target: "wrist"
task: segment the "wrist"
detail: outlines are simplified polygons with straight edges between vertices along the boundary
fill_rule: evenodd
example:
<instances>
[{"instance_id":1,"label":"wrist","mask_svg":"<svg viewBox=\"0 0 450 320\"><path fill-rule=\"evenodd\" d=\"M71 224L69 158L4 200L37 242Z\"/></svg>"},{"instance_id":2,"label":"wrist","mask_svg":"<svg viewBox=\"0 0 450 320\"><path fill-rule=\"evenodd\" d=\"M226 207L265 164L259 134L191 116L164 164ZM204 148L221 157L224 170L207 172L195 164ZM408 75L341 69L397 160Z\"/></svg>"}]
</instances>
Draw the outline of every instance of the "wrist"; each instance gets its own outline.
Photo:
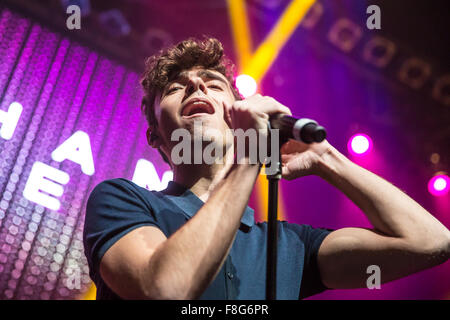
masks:
<instances>
[{"instance_id":1,"label":"wrist","mask_svg":"<svg viewBox=\"0 0 450 320\"><path fill-rule=\"evenodd\" d=\"M335 179L335 178L339 177L342 171L343 167L349 160L342 154L336 149L330 145L327 149L319 158L316 165L315 174L327 181L332 183Z\"/></svg>"}]
</instances>

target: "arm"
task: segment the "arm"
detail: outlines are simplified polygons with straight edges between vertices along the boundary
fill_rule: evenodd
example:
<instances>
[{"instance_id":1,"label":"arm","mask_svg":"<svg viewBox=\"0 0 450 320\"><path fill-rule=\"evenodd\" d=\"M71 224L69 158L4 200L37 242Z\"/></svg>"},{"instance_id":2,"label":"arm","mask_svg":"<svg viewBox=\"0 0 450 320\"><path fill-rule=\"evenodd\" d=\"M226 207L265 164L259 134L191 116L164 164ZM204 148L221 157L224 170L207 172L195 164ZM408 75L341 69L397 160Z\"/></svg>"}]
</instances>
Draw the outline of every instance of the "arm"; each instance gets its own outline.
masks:
<instances>
[{"instance_id":1,"label":"arm","mask_svg":"<svg viewBox=\"0 0 450 320\"><path fill-rule=\"evenodd\" d=\"M373 264L380 266L382 282L388 282L437 265L448 260L450 256L450 231L416 202L390 183L352 162L326 142L318 146L303 147L301 153L285 155L285 162L284 174L291 178L307 173L317 174L340 190L356 204L366 215L373 226L373 230L358 228L344 228L333 232L324 239L318 254L318 263L323 283L330 288L352 288L365 287L368 276L366 272L368 266Z\"/></svg>"},{"instance_id":2,"label":"arm","mask_svg":"<svg viewBox=\"0 0 450 320\"><path fill-rule=\"evenodd\" d=\"M161 231L155 227L141 227L129 233L114 244L105 254L100 265L100 270L102 277L111 289L123 298L138 299L195 299L203 292L219 271L228 253L235 236L259 171L259 165L235 165L230 170L228 174L215 188L209 199L196 214L193 218L167 239Z\"/></svg>"}]
</instances>

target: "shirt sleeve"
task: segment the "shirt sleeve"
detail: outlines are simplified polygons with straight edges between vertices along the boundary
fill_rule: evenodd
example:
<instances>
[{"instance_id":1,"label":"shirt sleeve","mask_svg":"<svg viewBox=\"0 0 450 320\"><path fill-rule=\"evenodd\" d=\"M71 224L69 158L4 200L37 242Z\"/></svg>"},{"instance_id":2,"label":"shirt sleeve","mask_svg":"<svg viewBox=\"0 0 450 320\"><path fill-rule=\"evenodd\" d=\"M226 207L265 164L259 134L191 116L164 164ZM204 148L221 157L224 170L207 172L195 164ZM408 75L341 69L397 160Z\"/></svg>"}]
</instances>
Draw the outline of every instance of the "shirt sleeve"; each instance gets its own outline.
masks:
<instances>
[{"instance_id":1,"label":"shirt sleeve","mask_svg":"<svg viewBox=\"0 0 450 320\"><path fill-rule=\"evenodd\" d=\"M328 289L322 282L318 268L317 257L320 246L327 235L333 231L332 229L320 228L313 228L312 226L308 225L289 224L289 228L295 231L304 245L304 260L303 271L300 290L299 299L303 299L310 296L320 293Z\"/></svg>"},{"instance_id":2,"label":"shirt sleeve","mask_svg":"<svg viewBox=\"0 0 450 320\"><path fill-rule=\"evenodd\" d=\"M101 182L94 188L89 197L86 207L86 212L83 236L84 247L89 266L91 278L94 279L98 272L101 259L107 250L119 239L129 232L139 227L152 225L159 227L158 223L151 208L145 198L132 183L124 179L112 179Z\"/></svg>"}]
</instances>

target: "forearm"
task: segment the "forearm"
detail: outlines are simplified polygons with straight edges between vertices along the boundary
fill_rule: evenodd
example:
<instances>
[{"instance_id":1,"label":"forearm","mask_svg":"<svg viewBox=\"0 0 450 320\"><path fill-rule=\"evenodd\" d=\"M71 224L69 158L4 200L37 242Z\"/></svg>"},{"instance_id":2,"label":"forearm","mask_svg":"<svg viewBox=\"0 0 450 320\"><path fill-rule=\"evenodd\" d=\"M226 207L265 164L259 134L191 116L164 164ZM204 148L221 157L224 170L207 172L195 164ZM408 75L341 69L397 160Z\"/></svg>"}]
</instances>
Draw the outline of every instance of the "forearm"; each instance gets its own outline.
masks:
<instances>
[{"instance_id":1,"label":"forearm","mask_svg":"<svg viewBox=\"0 0 450 320\"><path fill-rule=\"evenodd\" d=\"M215 188L209 198L195 216L163 243L154 253L144 273L144 278L149 279L146 284L148 296L153 297L171 299L195 299L201 294L218 273L230 249L240 224L240 220L245 209L259 171L258 165L234 165L226 176Z\"/></svg>"},{"instance_id":2,"label":"forearm","mask_svg":"<svg viewBox=\"0 0 450 320\"><path fill-rule=\"evenodd\" d=\"M365 213L376 230L388 236L405 239L408 243L423 247L428 246L432 249L448 250L450 235L449 230L416 202L397 188L385 180L352 162L332 147L329 152L322 155L322 160L319 165L319 175L343 192Z\"/></svg>"}]
</instances>

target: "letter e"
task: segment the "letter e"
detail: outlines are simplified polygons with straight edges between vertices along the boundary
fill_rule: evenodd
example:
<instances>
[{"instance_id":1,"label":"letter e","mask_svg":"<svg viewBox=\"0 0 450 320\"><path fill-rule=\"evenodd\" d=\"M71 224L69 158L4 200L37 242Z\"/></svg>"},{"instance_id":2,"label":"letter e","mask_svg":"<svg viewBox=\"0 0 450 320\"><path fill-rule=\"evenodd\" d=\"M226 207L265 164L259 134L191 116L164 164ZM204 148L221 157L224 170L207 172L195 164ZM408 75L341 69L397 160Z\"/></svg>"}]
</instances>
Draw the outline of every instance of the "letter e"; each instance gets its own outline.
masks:
<instances>
[{"instance_id":1,"label":"letter e","mask_svg":"<svg viewBox=\"0 0 450 320\"><path fill-rule=\"evenodd\" d=\"M23 195L26 199L52 210L58 210L60 207L60 201L54 197L59 197L63 194L64 190L60 184L64 185L68 183L70 178L66 172L59 170L41 162L36 161L33 165L28 179L24 188ZM49 193L48 195L44 193L43 192ZM48 179L54 180L52 182Z\"/></svg>"}]
</instances>

